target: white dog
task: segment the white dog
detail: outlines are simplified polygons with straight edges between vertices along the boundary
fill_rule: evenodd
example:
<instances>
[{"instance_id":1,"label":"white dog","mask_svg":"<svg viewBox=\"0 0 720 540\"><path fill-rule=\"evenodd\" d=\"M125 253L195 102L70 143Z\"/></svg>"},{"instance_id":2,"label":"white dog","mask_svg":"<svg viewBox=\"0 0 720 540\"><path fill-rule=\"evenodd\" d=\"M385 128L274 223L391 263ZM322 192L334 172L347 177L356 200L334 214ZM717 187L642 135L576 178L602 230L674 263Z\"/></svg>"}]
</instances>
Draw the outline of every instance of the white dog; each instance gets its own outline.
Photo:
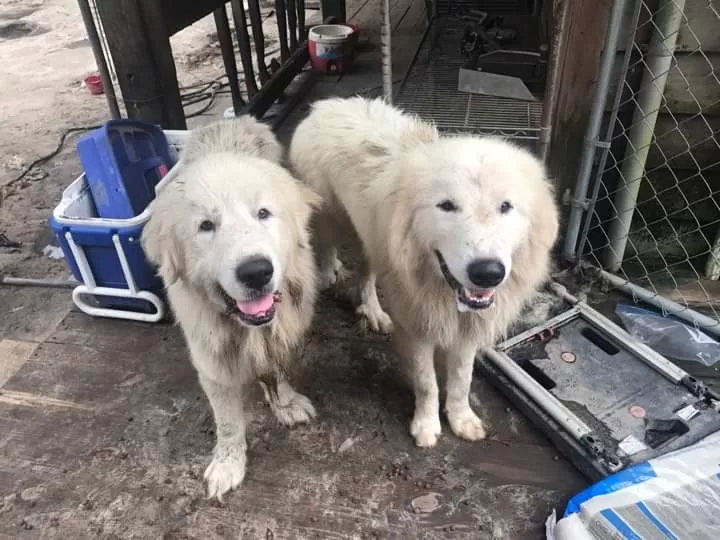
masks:
<instances>
[{"instance_id":1,"label":"white dog","mask_svg":"<svg viewBox=\"0 0 720 540\"><path fill-rule=\"evenodd\" d=\"M311 402L291 387L284 373L312 320L316 289L314 262L307 229L313 206L319 203L317 196L280 166L281 148L269 128L248 117L214 124L193 132L179 162L171 173L175 176L159 193L153 204L152 215L143 232L142 242L148 258L159 266L173 311L184 333L199 380L211 404L215 417L217 440L213 458L205 473L210 496L221 496L241 483L245 473L246 447L242 397L244 384L258 380L277 419L285 425L308 421L316 415Z\"/></svg>"},{"instance_id":2,"label":"white dog","mask_svg":"<svg viewBox=\"0 0 720 540\"><path fill-rule=\"evenodd\" d=\"M349 221L361 242L367 260L360 272L358 311L371 328L387 333L394 326L394 343L399 354L408 364L416 401L410 431L419 446L434 446L440 433L439 396L434 360L441 360L447 372L445 410L452 432L465 439L478 440L486 436L483 424L469 406L469 392L476 350L492 346L547 277L551 249L557 236L558 218L552 190L541 163L526 151L498 139L462 136L441 138L435 128L380 101L352 98L326 100L316 104L308 117L298 127L291 144L290 159L296 173L326 200L318 228L320 248L320 279L323 287L335 282L342 270L335 247L340 223ZM379 279L391 317L382 310L376 291L375 276Z\"/></svg>"}]
</instances>

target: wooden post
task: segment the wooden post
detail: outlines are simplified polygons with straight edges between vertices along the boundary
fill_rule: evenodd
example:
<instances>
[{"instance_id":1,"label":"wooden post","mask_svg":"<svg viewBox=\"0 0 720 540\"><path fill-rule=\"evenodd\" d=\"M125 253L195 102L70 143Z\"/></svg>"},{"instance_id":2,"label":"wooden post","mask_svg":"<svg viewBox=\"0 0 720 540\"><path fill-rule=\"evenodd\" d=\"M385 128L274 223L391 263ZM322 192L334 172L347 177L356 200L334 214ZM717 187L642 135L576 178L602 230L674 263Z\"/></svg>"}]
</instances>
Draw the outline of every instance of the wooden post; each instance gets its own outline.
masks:
<instances>
[{"instance_id":1,"label":"wooden post","mask_svg":"<svg viewBox=\"0 0 720 540\"><path fill-rule=\"evenodd\" d=\"M241 95L238 77L237 65L234 53L234 47L225 5L219 8L213 12L217 33L223 59L225 70L228 77L228 83L230 87L234 113L237 117L245 103Z\"/></svg>"},{"instance_id":2,"label":"wooden post","mask_svg":"<svg viewBox=\"0 0 720 540\"><path fill-rule=\"evenodd\" d=\"M157 0L97 0L98 11L101 18L128 116L160 125L166 129L187 129L168 33L160 4Z\"/></svg>"},{"instance_id":3,"label":"wooden post","mask_svg":"<svg viewBox=\"0 0 720 540\"><path fill-rule=\"evenodd\" d=\"M552 131L548 161L550 172L556 183L557 191L560 196L573 189L577 179L585 132L594 98L600 60L612 4L612 0L564 0L569 2L566 15L565 34L562 39L564 45L558 56L557 91L551 123ZM561 6L555 0L556 11Z\"/></svg>"},{"instance_id":4,"label":"wooden post","mask_svg":"<svg viewBox=\"0 0 720 540\"><path fill-rule=\"evenodd\" d=\"M260 10L259 0L248 0L248 10L250 19L256 57L258 72L261 84L265 83L270 79L270 75L268 71L265 55L265 42L264 33L262 25L262 18Z\"/></svg>"},{"instance_id":5,"label":"wooden post","mask_svg":"<svg viewBox=\"0 0 720 540\"><path fill-rule=\"evenodd\" d=\"M287 8L285 0L275 0L275 8L278 31L278 37L280 44L281 59L283 63L290 57L290 50L288 46L288 39Z\"/></svg>"},{"instance_id":6,"label":"wooden post","mask_svg":"<svg viewBox=\"0 0 720 540\"><path fill-rule=\"evenodd\" d=\"M231 0L231 6L235 28L237 36L240 56L245 80L248 97L251 98L258 92L258 88L255 79L251 53L251 48L249 35L247 29L247 22L244 8L242 0Z\"/></svg>"},{"instance_id":7,"label":"wooden post","mask_svg":"<svg viewBox=\"0 0 720 540\"><path fill-rule=\"evenodd\" d=\"M298 20L297 19L297 8L298 8L296 0L287 0L288 18L288 26L290 42L290 47L293 52L297 48L298 44L297 27Z\"/></svg>"}]
</instances>

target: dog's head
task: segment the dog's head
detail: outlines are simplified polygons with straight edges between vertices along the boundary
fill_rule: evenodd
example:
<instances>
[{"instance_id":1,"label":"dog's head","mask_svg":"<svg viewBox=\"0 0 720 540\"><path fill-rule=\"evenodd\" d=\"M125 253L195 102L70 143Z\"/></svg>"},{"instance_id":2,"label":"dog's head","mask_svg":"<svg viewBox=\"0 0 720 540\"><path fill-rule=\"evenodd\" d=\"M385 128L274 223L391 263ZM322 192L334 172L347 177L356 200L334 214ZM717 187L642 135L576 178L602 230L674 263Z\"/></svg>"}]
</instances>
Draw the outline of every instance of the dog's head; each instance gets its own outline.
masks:
<instances>
[{"instance_id":1,"label":"dog's head","mask_svg":"<svg viewBox=\"0 0 720 540\"><path fill-rule=\"evenodd\" d=\"M143 245L148 258L159 266L160 273L167 287L181 279L183 286L196 289L219 311L235 318L246 326L257 326L269 323L274 318L278 292L293 263L295 250L307 247L307 226L313 206L318 202L317 196L297 181L282 167L263 158L242 156L231 152L220 152L197 158L187 163L180 163L176 178L160 191L153 205L152 214L143 232Z\"/></svg>"},{"instance_id":2,"label":"dog's head","mask_svg":"<svg viewBox=\"0 0 720 540\"><path fill-rule=\"evenodd\" d=\"M529 264L526 259L537 255L537 267L544 273L551 246L557 234L557 213L551 189L542 164L528 152L498 139L487 138L451 137L423 146L409 155L404 170L406 192L402 195L409 199L412 214L406 225L409 234L420 253L415 254L429 261L433 270L455 293L458 308L461 312L480 310L493 306L496 292L515 274L525 272Z\"/></svg>"}]
</instances>

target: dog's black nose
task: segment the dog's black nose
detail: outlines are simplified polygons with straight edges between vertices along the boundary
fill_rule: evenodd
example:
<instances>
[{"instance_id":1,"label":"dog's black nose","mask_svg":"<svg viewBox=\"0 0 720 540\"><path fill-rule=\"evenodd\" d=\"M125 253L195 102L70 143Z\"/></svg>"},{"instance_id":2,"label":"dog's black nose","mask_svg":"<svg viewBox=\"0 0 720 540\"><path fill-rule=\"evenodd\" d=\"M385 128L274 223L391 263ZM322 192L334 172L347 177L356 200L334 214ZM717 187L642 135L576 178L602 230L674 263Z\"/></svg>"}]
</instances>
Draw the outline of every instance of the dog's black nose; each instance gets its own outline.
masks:
<instances>
[{"instance_id":1,"label":"dog's black nose","mask_svg":"<svg viewBox=\"0 0 720 540\"><path fill-rule=\"evenodd\" d=\"M491 288L500 284L505 277L506 271L504 264L498 259L477 259L468 265L467 270L468 276L471 282L475 285L482 288Z\"/></svg>"},{"instance_id":2,"label":"dog's black nose","mask_svg":"<svg viewBox=\"0 0 720 540\"><path fill-rule=\"evenodd\" d=\"M253 258L243 263L236 268L236 276L238 280L250 289L260 290L269 283L272 278L274 270L271 261L265 258Z\"/></svg>"}]
</instances>

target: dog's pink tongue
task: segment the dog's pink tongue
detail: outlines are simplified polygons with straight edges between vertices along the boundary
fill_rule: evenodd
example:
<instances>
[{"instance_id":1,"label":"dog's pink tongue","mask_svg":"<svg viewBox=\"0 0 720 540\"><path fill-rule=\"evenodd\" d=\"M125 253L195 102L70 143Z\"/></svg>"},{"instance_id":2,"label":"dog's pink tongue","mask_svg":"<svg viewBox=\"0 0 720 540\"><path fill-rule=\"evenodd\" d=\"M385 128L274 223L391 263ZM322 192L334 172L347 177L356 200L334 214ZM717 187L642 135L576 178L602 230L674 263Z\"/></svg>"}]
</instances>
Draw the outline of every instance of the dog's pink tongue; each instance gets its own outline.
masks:
<instances>
[{"instance_id":1,"label":"dog's pink tongue","mask_svg":"<svg viewBox=\"0 0 720 540\"><path fill-rule=\"evenodd\" d=\"M244 302L237 301L237 305L238 309L247 315L258 315L267 311L271 308L274 302L273 294L268 294L250 301Z\"/></svg>"}]
</instances>

